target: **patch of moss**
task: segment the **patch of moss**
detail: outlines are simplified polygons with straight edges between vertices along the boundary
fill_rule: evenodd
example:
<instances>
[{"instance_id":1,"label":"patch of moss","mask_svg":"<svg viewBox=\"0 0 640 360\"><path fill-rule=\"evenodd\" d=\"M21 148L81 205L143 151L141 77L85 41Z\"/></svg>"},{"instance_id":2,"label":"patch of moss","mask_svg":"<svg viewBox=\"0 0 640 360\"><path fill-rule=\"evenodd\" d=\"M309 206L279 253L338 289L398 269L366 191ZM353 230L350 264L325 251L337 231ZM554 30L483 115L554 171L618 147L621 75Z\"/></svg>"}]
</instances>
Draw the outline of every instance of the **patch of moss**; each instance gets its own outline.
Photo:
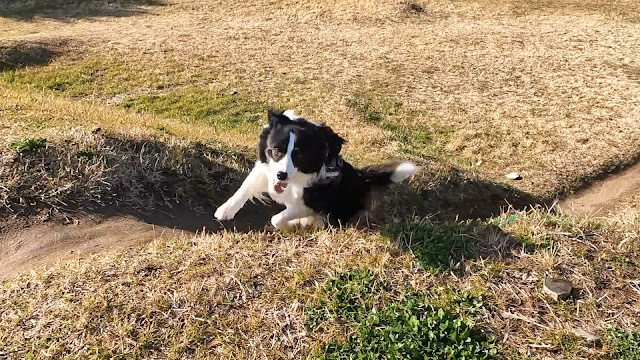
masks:
<instances>
[{"instance_id":1,"label":"patch of moss","mask_svg":"<svg viewBox=\"0 0 640 360\"><path fill-rule=\"evenodd\" d=\"M443 146L453 133L453 128L434 127L419 123L407 121L425 115L419 112L406 109L401 102L382 97L370 97L360 94L353 96L347 101L347 105L360 116L363 121L377 126L386 131L390 140L397 141L400 145L402 152L419 157L450 158L454 155L447 152Z\"/></svg>"},{"instance_id":2,"label":"patch of moss","mask_svg":"<svg viewBox=\"0 0 640 360\"><path fill-rule=\"evenodd\" d=\"M257 124L267 109L266 105L261 103L248 101L236 95L225 94L212 90L196 88L187 88L156 95L145 95L127 98L121 103L122 107L141 112L149 112L167 117L178 118L191 123L198 123L233 128L249 124Z\"/></svg>"}]
</instances>

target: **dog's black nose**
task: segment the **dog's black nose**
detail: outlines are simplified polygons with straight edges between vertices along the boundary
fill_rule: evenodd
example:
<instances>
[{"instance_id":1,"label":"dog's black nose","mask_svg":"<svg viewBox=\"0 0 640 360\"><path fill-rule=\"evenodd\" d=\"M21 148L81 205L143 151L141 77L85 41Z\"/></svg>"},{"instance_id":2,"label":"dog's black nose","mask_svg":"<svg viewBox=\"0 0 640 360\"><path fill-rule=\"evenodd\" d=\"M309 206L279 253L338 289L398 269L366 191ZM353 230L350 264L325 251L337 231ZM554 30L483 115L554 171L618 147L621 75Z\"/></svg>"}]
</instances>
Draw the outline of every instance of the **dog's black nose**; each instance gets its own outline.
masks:
<instances>
[{"instance_id":1,"label":"dog's black nose","mask_svg":"<svg viewBox=\"0 0 640 360\"><path fill-rule=\"evenodd\" d=\"M286 172L278 172L277 175L277 179L281 181L283 181L287 179L288 175Z\"/></svg>"}]
</instances>

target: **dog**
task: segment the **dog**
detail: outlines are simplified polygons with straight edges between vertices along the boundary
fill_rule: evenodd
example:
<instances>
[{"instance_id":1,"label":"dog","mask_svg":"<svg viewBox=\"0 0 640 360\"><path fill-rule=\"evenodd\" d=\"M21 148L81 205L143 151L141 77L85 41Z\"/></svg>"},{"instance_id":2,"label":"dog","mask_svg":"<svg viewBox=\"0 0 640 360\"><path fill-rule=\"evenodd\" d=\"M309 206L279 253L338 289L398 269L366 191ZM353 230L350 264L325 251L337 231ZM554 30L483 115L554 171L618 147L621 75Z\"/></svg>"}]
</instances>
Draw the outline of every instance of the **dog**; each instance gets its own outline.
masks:
<instances>
[{"instance_id":1,"label":"dog","mask_svg":"<svg viewBox=\"0 0 640 360\"><path fill-rule=\"evenodd\" d=\"M325 124L313 122L295 114L292 109L282 112L271 109L268 113L268 124L264 126L259 138L258 147L258 160L238 190L223 204L214 213L215 218L221 221L231 220L247 201L255 199L266 200L265 192L274 201L286 206L286 209L271 218L271 224L279 230L288 230L295 226L324 226L326 221L332 225L344 225L370 207L372 192L393 183L398 183L414 175L417 169L414 164L407 162L396 162L356 169L339 155L345 140Z\"/></svg>"}]
</instances>

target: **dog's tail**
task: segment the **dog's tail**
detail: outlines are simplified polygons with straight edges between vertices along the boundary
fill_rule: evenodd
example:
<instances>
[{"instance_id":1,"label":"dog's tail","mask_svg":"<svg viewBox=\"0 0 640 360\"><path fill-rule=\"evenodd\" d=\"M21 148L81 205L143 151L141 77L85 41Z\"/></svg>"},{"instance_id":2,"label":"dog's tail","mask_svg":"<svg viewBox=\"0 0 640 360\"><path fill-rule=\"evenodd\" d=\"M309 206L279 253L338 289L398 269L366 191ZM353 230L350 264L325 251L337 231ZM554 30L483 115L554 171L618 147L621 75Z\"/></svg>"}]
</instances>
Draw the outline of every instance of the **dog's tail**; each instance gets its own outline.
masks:
<instances>
[{"instance_id":1,"label":"dog's tail","mask_svg":"<svg viewBox=\"0 0 640 360\"><path fill-rule=\"evenodd\" d=\"M408 178L414 175L418 168L414 164L407 162L393 162L385 164L365 167L361 169L366 181L375 186L385 186L391 183L399 183Z\"/></svg>"}]
</instances>

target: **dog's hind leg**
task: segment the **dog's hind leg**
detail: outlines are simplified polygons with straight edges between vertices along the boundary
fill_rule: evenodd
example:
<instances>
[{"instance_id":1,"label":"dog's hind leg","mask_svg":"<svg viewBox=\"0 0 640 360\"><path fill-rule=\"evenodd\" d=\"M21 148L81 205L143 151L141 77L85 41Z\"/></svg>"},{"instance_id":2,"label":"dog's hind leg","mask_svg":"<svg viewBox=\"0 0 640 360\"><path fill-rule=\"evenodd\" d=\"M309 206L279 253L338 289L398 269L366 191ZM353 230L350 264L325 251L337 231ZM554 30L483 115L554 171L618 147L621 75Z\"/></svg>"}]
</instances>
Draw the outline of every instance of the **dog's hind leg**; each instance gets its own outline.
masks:
<instances>
[{"instance_id":1,"label":"dog's hind leg","mask_svg":"<svg viewBox=\"0 0 640 360\"><path fill-rule=\"evenodd\" d=\"M240 187L233 196L229 198L226 202L217 209L214 215L218 220L228 220L233 219L236 214L245 204L247 200L260 196L264 192L268 191L268 181L263 167L258 164L256 164Z\"/></svg>"},{"instance_id":2,"label":"dog's hind leg","mask_svg":"<svg viewBox=\"0 0 640 360\"><path fill-rule=\"evenodd\" d=\"M324 226L324 220L322 216L317 214L316 214L296 219L289 221L288 224L289 227L294 227L298 226L301 228L308 228L315 227L320 228Z\"/></svg>"}]
</instances>

